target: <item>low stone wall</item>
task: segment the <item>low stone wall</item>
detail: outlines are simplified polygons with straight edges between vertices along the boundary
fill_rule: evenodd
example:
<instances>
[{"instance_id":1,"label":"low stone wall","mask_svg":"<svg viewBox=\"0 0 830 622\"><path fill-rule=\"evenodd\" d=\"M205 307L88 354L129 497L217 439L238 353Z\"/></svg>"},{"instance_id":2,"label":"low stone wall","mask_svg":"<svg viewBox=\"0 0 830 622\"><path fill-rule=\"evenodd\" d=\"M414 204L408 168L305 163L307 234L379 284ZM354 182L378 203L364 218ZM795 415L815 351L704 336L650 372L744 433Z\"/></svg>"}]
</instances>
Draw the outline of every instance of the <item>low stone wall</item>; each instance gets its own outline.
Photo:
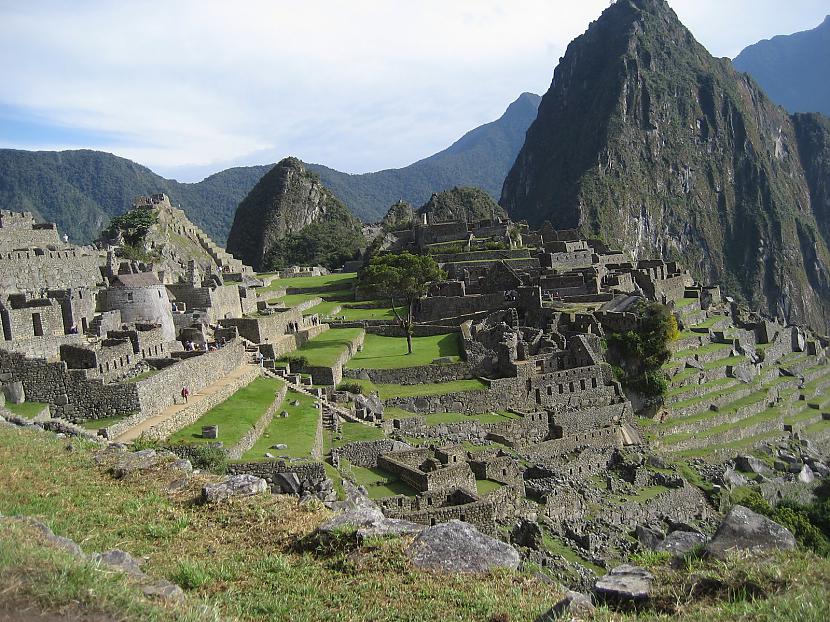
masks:
<instances>
[{"instance_id":1,"label":"low stone wall","mask_svg":"<svg viewBox=\"0 0 830 622\"><path fill-rule=\"evenodd\" d=\"M215 382L243 364L246 358L245 348L241 340L236 339L217 350L180 361L143 380L135 383L139 401L141 414L147 417L155 415L174 404L179 397L182 387L188 387L192 395Z\"/></svg>"},{"instance_id":2,"label":"low stone wall","mask_svg":"<svg viewBox=\"0 0 830 622\"><path fill-rule=\"evenodd\" d=\"M676 521L688 520L699 515L706 517L711 514L706 498L696 487L687 484L680 488L671 489L645 502L640 501L627 503L618 508L608 507L604 508L602 517L604 521L617 526L632 527L642 523L648 524L665 519Z\"/></svg>"},{"instance_id":3,"label":"low stone wall","mask_svg":"<svg viewBox=\"0 0 830 622\"><path fill-rule=\"evenodd\" d=\"M264 461L233 463L228 465L228 473L232 475L243 474L249 474L265 479L274 493L280 493L281 489L275 475L292 473L296 474L301 483L303 492L317 490L327 479L324 466L321 462L287 462L283 460L266 460Z\"/></svg>"},{"instance_id":4,"label":"low stone wall","mask_svg":"<svg viewBox=\"0 0 830 622\"><path fill-rule=\"evenodd\" d=\"M284 335L275 341L263 344L260 344L260 350L266 358L278 359L295 351L304 344L329 329L329 324L318 324L306 328L298 332Z\"/></svg>"},{"instance_id":5,"label":"low stone wall","mask_svg":"<svg viewBox=\"0 0 830 622\"><path fill-rule=\"evenodd\" d=\"M348 368L343 370L343 377L355 379L368 377L374 384L388 384L411 385L453 381L463 379L470 379L474 377L471 366L466 362L460 362L446 365L433 364L416 367L393 369L378 369Z\"/></svg>"},{"instance_id":6,"label":"low stone wall","mask_svg":"<svg viewBox=\"0 0 830 622\"><path fill-rule=\"evenodd\" d=\"M413 336L422 337L450 334L460 332L460 326L416 324L413 328ZM407 332L396 322L389 324L372 324L365 327L366 332L377 335L395 337L405 337Z\"/></svg>"},{"instance_id":7,"label":"low stone wall","mask_svg":"<svg viewBox=\"0 0 830 622\"><path fill-rule=\"evenodd\" d=\"M363 345L365 337L365 332L362 332L352 339L347 348L338 357L334 365L327 367L306 366L298 371L311 374L313 384L318 385L335 386L341 382L343 375L343 367Z\"/></svg>"},{"instance_id":8,"label":"low stone wall","mask_svg":"<svg viewBox=\"0 0 830 622\"><path fill-rule=\"evenodd\" d=\"M588 432L578 433L539 443L530 448L530 455L535 459L541 460L566 454L587 446L597 449L622 446L622 439L620 426L607 426Z\"/></svg>"},{"instance_id":9,"label":"low stone wall","mask_svg":"<svg viewBox=\"0 0 830 622\"><path fill-rule=\"evenodd\" d=\"M272 403L255 424L235 445L229 448L225 452L229 459L234 460L238 460L255 445L257 441L271 422L276 412L284 400L287 393L287 385L280 383L280 387Z\"/></svg>"},{"instance_id":10,"label":"low stone wall","mask_svg":"<svg viewBox=\"0 0 830 622\"><path fill-rule=\"evenodd\" d=\"M61 345L86 345L86 339L84 335L78 334L71 335L46 335L39 337L28 339L13 340L0 342L4 350L20 353L28 357L37 358L52 359L58 357Z\"/></svg>"},{"instance_id":11,"label":"low stone wall","mask_svg":"<svg viewBox=\"0 0 830 622\"><path fill-rule=\"evenodd\" d=\"M398 497L383 499L390 502L383 504L383 512L387 517L406 520L425 525L432 525L453 520L460 520L472 524L482 532L491 535L495 535L495 514L494 503L489 498L477 500L457 505L447 505L419 510L395 509L395 503L400 499L402 505L406 506L406 499Z\"/></svg>"},{"instance_id":12,"label":"low stone wall","mask_svg":"<svg viewBox=\"0 0 830 622\"><path fill-rule=\"evenodd\" d=\"M408 444L398 441L383 439L374 441L362 441L346 444L338 448L333 448L331 452L332 464L337 468L343 459L354 465L366 468L377 468L379 456L392 452L413 449Z\"/></svg>"}]
</instances>

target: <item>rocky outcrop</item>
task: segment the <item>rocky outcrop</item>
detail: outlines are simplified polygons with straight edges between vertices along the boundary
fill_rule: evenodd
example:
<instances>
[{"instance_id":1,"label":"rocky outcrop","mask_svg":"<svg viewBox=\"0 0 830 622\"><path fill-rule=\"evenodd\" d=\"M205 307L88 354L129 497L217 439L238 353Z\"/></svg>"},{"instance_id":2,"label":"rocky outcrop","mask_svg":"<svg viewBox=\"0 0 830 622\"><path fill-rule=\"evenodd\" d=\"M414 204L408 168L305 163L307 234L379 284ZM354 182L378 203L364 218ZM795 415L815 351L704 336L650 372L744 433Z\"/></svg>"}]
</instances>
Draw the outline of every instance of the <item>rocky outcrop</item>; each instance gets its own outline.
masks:
<instances>
[{"instance_id":1,"label":"rocky outcrop","mask_svg":"<svg viewBox=\"0 0 830 622\"><path fill-rule=\"evenodd\" d=\"M790 550L796 548L796 541L792 533L786 528L773 521L742 506L736 505L731 509L722 522L712 539L706 547L706 553L710 556L717 558L725 558L730 552L741 551L747 551L753 553L776 549Z\"/></svg>"},{"instance_id":2,"label":"rocky outcrop","mask_svg":"<svg viewBox=\"0 0 830 622\"><path fill-rule=\"evenodd\" d=\"M639 603L647 600L650 596L654 576L643 568L636 566L625 564L615 568L598 580L595 585L594 592L600 600L615 604Z\"/></svg>"},{"instance_id":3,"label":"rocky outcrop","mask_svg":"<svg viewBox=\"0 0 830 622\"><path fill-rule=\"evenodd\" d=\"M526 219L533 226L548 220L557 228L577 228L628 250L637 258L657 252L668 258L681 259L702 282L720 282L727 293L793 322L806 322L822 330L830 326L830 195L826 181L830 150L827 120L817 115L791 115L772 103L750 77L736 72L727 59L714 59L691 35L664 0L623 0L613 3L587 31L570 44L504 186L501 202L513 219Z\"/></svg>"},{"instance_id":4,"label":"rocky outcrop","mask_svg":"<svg viewBox=\"0 0 830 622\"><path fill-rule=\"evenodd\" d=\"M247 474L229 476L224 481L204 486L202 492L202 500L207 503L215 503L229 500L234 497L251 496L266 492L269 488L267 483L264 479Z\"/></svg>"},{"instance_id":5,"label":"rocky outcrop","mask_svg":"<svg viewBox=\"0 0 830 622\"><path fill-rule=\"evenodd\" d=\"M345 259L351 259L364 244L360 223L348 210L320 181L317 175L307 170L301 161L295 158L286 158L265 174L240 204L236 211L227 244L228 251L258 271L281 269L289 265L325 265L330 268L339 267Z\"/></svg>"},{"instance_id":6,"label":"rocky outcrop","mask_svg":"<svg viewBox=\"0 0 830 622\"><path fill-rule=\"evenodd\" d=\"M589 596L581 593L568 590L561 600L549 610L537 619L536 622L554 622L558 620L583 620L592 618L595 612L595 608Z\"/></svg>"},{"instance_id":7,"label":"rocky outcrop","mask_svg":"<svg viewBox=\"0 0 830 622\"><path fill-rule=\"evenodd\" d=\"M477 188L456 187L451 190L435 193L431 197L418 211L419 216L427 215L430 223L455 221L472 222L506 217L504 210L485 192Z\"/></svg>"},{"instance_id":8,"label":"rocky outcrop","mask_svg":"<svg viewBox=\"0 0 830 622\"><path fill-rule=\"evenodd\" d=\"M456 520L451 521L426 528L413 542L407 550L407 555L415 566L423 569L438 570L448 572L485 572L498 567L517 569L520 559L519 554L512 546L481 533L471 524Z\"/></svg>"}]
</instances>

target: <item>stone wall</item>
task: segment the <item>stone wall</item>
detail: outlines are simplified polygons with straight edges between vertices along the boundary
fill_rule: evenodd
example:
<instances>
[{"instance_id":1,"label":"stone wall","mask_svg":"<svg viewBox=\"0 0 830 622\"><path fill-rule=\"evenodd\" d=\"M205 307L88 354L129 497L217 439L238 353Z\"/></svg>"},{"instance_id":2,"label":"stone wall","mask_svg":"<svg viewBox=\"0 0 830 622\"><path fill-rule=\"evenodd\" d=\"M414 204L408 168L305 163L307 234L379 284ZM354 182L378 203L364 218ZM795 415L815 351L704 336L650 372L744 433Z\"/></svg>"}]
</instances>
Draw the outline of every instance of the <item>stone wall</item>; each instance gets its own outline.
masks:
<instances>
[{"instance_id":1,"label":"stone wall","mask_svg":"<svg viewBox=\"0 0 830 622\"><path fill-rule=\"evenodd\" d=\"M228 465L228 473L232 475L243 474L255 475L266 480L274 493L280 493L281 489L279 485L277 475L292 473L296 474L301 483L303 492L318 489L327 478L323 464L319 462L287 462L283 460L265 460L263 461L232 463Z\"/></svg>"},{"instance_id":2,"label":"stone wall","mask_svg":"<svg viewBox=\"0 0 830 622\"><path fill-rule=\"evenodd\" d=\"M386 439L372 441L362 441L349 443L337 448L332 448L331 453L332 463L335 467L339 467L340 461L344 459L354 465L366 468L374 468L378 466L378 458L382 455L388 453L412 449L408 444L402 442Z\"/></svg>"},{"instance_id":3,"label":"stone wall","mask_svg":"<svg viewBox=\"0 0 830 622\"><path fill-rule=\"evenodd\" d=\"M99 265L104 262L98 255L79 248L69 250L54 251L38 249L32 249L24 251L0 252L0 291L39 291L43 289L56 289L72 287L93 287L103 281Z\"/></svg>"},{"instance_id":4,"label":"stone wall","mask_svg":"<svg viewBox=\"0 0 830 622\"><path fill-rule=\"evenodd\" d=\"M146 416L155 415L174 403L179 396L182 387L187 386L193 394L215 382L244 363L247 358L243 343L238 339L230 342L220 349L182 360L135 384L138 394L141 412Z\"/></svg>"},{"instance_id":5,"label":"stone wall","mask_svg":"<svg viewBox=\"0 0 830 622\"><path fill-rule=\"evenodd\" d=\"M416 367L396 369L374 369L352 368L343 370L343 377L355 379L368 377L374 384L394 384L407 385L424 384L438 382L447 382L462 379L469 379L474 377L470 365L465 362L442 365L435 364Z\"/></svg>"},{"instance_id":6,"label":"stone wall","mask_svg":"<svg viewBox=\"0 0 830 622\"><path fill-rule=\"evenodd\" d=\"M72 335L47 336L35 338L7 341L0 341L0 347L9 352L15 352L31 358L36 358L53 359L58 357L61 346L66 344L77 345L83 345L86 341L84 336L79 334Z\"/></svg>"},{"instance_id":7,"label":"stone wall","mask_svg":"<svg viewBox=\"0 0 830 622\"><path fill-rule=\"evenodd\" d=\"M319 325L310 326L298 332L285 335L274 342L259 345L260 350L266 358L274 359L278 359L295 351L305 343L329 329L329 325L325 324L317 324Z\"/></svg>"},{"instance_id":8,"label":"stone wall","mask_svg":"<svg viewBox=\"0 0 830 622\"><path fill-rule=\"evenodd\" d=\"M489 498L483 499L467 491L450 490L452 491L440 491L436 494L416 497L397 496L381 499L380 504L384 513L387 517L406 520L426 525L433 525L455 519L475 525L483 533L495 535L495 511L493 502Z\"/></svg>"},{"instance_id":9,"label":"stone wall","mask_svg":"<svg viewBox=\"0 0 830 622\"><path fill-rule=\"evenodd\" d=\"M343 374L343 367L363 345L366 333L362 332L352 339L347 348L338 357L335 363L329 367L306 366L296 371L312 374L312 383L316 385L335 386L342 380Z\"/></svg>"},{"instance_id":10,"label":"stone wall","mask_svg":"<svg viewBox=\"0 0 830 622\"><path fill-rule=\"evenodd\" d=\"M471 295L460 297L427 297L420 299L416 311L416 320L421 321L427 321L472 314L488 311L500 310L509 305L506 301L503 291L489 294Z\"/></svg>"}]
</instances>

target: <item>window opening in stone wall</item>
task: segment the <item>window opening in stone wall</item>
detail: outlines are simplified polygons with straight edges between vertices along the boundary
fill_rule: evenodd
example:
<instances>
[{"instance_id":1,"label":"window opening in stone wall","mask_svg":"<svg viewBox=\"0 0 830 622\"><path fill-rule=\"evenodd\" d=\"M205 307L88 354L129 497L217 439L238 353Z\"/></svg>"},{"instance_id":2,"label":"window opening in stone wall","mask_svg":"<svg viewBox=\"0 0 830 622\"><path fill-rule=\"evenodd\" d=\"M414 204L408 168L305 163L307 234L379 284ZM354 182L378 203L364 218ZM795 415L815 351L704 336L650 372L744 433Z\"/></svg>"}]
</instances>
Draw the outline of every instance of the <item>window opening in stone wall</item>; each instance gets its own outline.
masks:
<instances>
[{"instance_id":1,"label":"window opening in stone wall","mask_svg":"<svg viewBox=\"0 0 830 622\"><path fill-rule=\"evenodd\" d=\"M43 326L42 317L40 313L33 313L32 317L34 336L44 336L44 331Z\"/></svg>"}]
</instances>

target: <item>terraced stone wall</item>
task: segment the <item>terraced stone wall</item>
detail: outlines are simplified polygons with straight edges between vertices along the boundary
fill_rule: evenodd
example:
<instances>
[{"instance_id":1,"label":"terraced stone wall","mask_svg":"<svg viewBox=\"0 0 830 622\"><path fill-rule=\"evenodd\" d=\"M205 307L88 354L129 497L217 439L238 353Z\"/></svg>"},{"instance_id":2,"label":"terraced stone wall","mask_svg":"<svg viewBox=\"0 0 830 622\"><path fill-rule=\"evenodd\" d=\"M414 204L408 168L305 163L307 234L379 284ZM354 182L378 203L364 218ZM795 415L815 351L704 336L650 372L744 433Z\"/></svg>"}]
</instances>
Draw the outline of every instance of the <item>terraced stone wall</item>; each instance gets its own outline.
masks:
<instances>
[{"instance_id":1,"label":"terraced stone wall","mask_svg":"<svg viewBox=\"0 0 830 622\"><path fill-rule=\"evenodd\" d=\"M228 464L228 474L232 475L243 474L249 474L265 479L274 493L280 493L281 489L279 485L277 475L292 473L296 474L301 484L303 491L312 491L320 488L327 478L324 466L321 462L287 462L283 460L266 460L262 461L233 463Z\"/></svg>"},{"instance_id":2,"label":"terraced stone wall","mask_svg":"<svg viewBox=\"0 0 830 622\"><path fill-rule=\"evenodd\" d=\"M337 469L342 459L346 459L352 464L366 468L373 468L378 466L378 458L384 454L399 451L413 449L405 443L398 441L383 439L374 441L362 441L346 444L340 447L334 448L331 451L332 463Z\"/></svg>"},{"instance_id":3,"label":"terraced stone wall","mask_svg":"<svg viewBox=\"0 0 830 622\"><path fill-rule=\"evenodd\" d=\"M373 383L378 384L412 385L470 379L474 377L473 371L469 363L461 362L443 365L434 364L414 367L395 369L378 369L348 368L343 370L343 377L355 379L368 377Z\"/></svg>"}]
</instances>

